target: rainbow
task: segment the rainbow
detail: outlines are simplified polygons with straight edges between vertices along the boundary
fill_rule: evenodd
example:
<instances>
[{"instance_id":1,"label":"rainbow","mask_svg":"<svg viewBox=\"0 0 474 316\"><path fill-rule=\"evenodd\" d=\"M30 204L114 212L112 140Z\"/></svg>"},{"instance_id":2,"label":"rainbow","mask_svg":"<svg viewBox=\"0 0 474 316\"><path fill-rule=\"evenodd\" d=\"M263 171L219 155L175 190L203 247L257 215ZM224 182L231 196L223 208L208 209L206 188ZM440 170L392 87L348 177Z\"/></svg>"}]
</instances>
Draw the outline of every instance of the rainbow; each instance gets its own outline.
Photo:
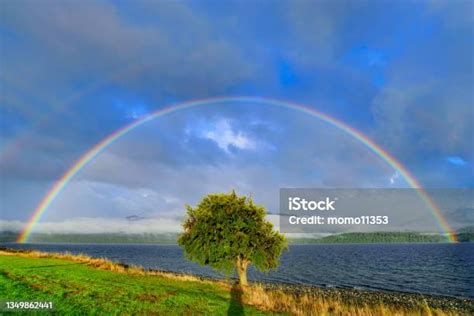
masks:
<instances>
[{"instance_id":1,"label":"rainbow","mask_svg":"<svg viewBox=\"0 0 474 316\"><path fill-rule=\"evenodd\" d=\"M455 235L439 208L413 175L399 162L392 156L368 137L361 132L343 122L317 110L300 104L284 101L266 98L254 97L216 97L214 98L200 99L172 105L158 110L123 127L117 130L102 140L86 152L55 182L47 193L40 202L17 238L17 242L22 243L27 242L35 225L41 218L51 204L67 185L76 174L110 145L129 132L150 121L167 114L181 110L204 105L208 105L220 103L234 103L238 102L245 103L266 104L295 110L315 117L347 133L368 147L374 153L386 162L400 174L411 187L417 189L418 193L421 198L431 210L441 231L445 234L449 242L457 242Z\"/></svg>"}]
</instances>

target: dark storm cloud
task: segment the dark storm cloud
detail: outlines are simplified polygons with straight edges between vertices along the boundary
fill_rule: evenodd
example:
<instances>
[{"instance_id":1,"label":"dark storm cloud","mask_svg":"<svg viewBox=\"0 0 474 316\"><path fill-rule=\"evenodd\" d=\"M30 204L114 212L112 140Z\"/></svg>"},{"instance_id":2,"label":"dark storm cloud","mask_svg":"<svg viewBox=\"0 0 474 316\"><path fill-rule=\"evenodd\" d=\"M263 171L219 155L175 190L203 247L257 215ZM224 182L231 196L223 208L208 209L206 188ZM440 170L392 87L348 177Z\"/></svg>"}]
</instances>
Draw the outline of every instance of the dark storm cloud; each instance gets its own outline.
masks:
<instances>
[{"instance_id":1,"label":"dark storm cloud","mask_svg":"<svg viewBox=\"0 0 474 316\"><path fill-rule=\"evenodd\" d=\"M225 39L213 38L211 25L187 8L184 4L168 2L158 2L151 6L136 6L135 12L138 16L127 16L127 8L121 8L106 2L70 2L46 1L41 6L31 1L23 2L6 2L2 11L2 21L5 29L13 33L12 45L5 47L6 55L12 59L5 67L5 76L37 83L44 84L58 85L63 89L74 88L78 81L115 80L121 83L126 83L138 72L166 92L173 93L194 93L198 95L211 89L216 93L217 86L225 87L230 83L248 77L250 68L242 59L240 49ZM147 14L154 17L149 22L146 18ZM224 76L223 68L229 69ZM12 57L18 52L20 56Z\"/></svg>"},{"instance_id":2,"label":"dark storm cloud","mask_svg":"<svg viewBox=\"0 0 474 316\"><path fill-rule=\"evenodd\" d=\"M414 36L417 40L404 43L403 51L398 59L393 61L387 70L387 83L373 100L372 107L376 120L378 138L383 145L398 155L402 161L413 164L429 165L442 170L447 158L455 156L468 163L450 167L455 173L461 166L465 175L471 172L471 176L458 178L461 185L472 185L472 164L474 159L473 138L474 133L473 124L474 113L472 88L474 83L473 72L473 30L472 15L469 19L464 11L472 10L472 3L459 1L445 10L439 10L438 4L434 4L436 9L426 13L421 23L425 23L426 30L418 30ZM420 177L428 180L436 174L420 167L420 172L415 171ZM443 180L426 183L436 185L443 185ZM454 185L448 180L449 185Z\"/></svg>"}]
</instances>

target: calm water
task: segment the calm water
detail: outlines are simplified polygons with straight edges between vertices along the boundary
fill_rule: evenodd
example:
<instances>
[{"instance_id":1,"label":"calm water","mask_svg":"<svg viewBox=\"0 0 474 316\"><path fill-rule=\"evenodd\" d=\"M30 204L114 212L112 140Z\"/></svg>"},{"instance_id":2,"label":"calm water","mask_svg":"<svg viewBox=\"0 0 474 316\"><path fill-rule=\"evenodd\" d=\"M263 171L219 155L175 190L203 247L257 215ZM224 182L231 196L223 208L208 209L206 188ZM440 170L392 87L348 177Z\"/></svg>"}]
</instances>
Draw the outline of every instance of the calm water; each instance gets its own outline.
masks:
<instances>
[{"instance_id":1,"label":"calm water","mask_svg":"<svg viewBox=\"0 0 474 316\"><path fill-rule=\"evenodd\" d=\"M363 245L359 244L311 245L292 245L282 257L280 268L267 274L250 269L248 277L252 280L305 284L327 287L345 287L375 290L379 289L474 298L474 244L469 243L461 244L373 244ZM59 252L84 253L94 257L104 257L114 261L137 265L149 268L188 273L213 277L224 277L209 268L200 266L185 259L180 248L172 245L96 244L20 244L3 244L8 247L37 249L42 251Z\"/></svg>"}]
</instances>

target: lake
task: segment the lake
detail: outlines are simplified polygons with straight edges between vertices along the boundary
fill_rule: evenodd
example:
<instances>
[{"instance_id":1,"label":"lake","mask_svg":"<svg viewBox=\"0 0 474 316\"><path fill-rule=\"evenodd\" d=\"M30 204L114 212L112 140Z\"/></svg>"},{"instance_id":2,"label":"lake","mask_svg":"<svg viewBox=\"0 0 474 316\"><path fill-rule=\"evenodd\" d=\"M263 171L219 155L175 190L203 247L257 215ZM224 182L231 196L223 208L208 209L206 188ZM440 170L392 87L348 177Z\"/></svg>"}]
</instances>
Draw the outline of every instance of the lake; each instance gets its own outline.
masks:
<instances>
[{"instance_id":1,"label":"lake","mask_svg":"<svg viewBox=\"0 0 474 316\"><path fill-rule=\"evenodd\" d=\"M313 285L315 286L397 291L470 298L474 298L474 243L446 244L434 244L371 244L291 245L281 258L281 264L279 268L268 273L261 273L250 268L249 279L258 281ZM115 244L26 244L4 243L2 245L10 248L33 249L48 252L70 252L75 254L82 253L95 257L103 257L115 261L146 268L193 274L209 277L222 278L226 275L219 274L210 269L189 261L184 257L181 248L175 245Z\"/></svg>"}]
</instances>

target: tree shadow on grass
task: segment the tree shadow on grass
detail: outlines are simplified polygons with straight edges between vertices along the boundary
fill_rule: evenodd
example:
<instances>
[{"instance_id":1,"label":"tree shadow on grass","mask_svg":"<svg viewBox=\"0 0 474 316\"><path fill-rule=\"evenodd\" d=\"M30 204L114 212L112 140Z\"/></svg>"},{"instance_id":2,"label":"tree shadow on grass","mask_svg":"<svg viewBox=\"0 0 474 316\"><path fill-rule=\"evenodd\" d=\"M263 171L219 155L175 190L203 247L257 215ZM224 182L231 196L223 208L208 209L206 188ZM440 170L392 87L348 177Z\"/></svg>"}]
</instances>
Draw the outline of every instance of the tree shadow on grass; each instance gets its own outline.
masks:
<instances>
[{"instance_id":1,"label":"tree shadow on grass","mask_svg":"<svg viewBox=\"0 0 474 316\"><path fill-rule=\"evenodd\" d=\"M244 314L243 299L243 291L239 284L235 283L234 284L231 289L231 299L227 314L228 315L237 316L242 315L246 315Z\"/></svg>"}]
</instances>

